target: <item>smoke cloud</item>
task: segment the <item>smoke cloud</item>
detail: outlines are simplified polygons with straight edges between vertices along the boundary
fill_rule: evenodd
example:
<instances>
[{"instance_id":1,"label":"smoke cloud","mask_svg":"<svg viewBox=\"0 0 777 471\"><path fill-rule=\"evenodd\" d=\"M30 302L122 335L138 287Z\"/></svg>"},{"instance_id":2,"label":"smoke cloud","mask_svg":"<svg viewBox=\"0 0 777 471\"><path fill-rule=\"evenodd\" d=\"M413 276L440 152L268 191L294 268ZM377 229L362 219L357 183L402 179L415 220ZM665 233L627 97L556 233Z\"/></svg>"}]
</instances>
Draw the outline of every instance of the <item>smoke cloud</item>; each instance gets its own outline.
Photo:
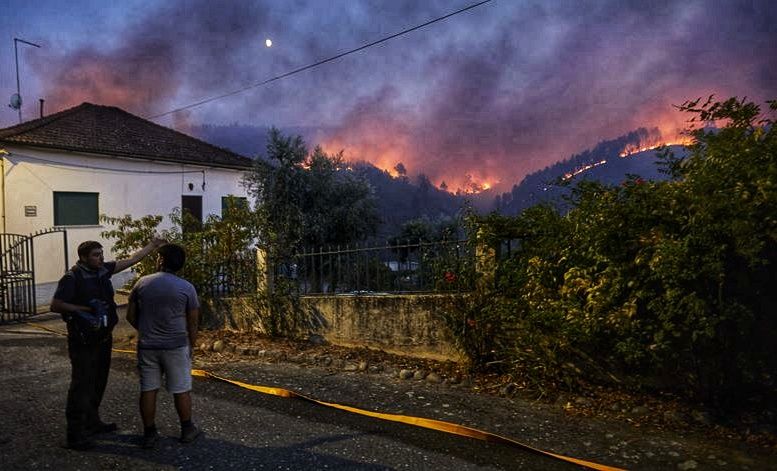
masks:
<instances>
[{"instance_id":1,"label":"smoke cloud","mask_svg":"<svg viewBox=\"0 0 777 471\"><path fill-rule=\"evenodd\" d=\"M665 138L672 139L687 124L671 105L714 93L722 98L735 95L761 101L774 98L777 79L777 7L768 0L720 2L494 2L370 49L274 83L199 107L159 122L186 130L191 123L311 126L326 130L320 143L329 151L344 149L349 158L368 161L391 172L401 162L410 176L426 174L435 185L445 181L450 190L487 184L506 190L530 173L592 146L640 127L658 127ZM317 1L233 3L219 4L199 0L170 2L124 24L112 46L87 45L46 60L32 60L32 66L43 85L48 109L53 111L88 101L119 106L138 115L151 115L264 80L460 8L469 2L432 1L428 2ZM273 38L274 48L263 47L265 37Z\"/></svg>"}]
</instances>

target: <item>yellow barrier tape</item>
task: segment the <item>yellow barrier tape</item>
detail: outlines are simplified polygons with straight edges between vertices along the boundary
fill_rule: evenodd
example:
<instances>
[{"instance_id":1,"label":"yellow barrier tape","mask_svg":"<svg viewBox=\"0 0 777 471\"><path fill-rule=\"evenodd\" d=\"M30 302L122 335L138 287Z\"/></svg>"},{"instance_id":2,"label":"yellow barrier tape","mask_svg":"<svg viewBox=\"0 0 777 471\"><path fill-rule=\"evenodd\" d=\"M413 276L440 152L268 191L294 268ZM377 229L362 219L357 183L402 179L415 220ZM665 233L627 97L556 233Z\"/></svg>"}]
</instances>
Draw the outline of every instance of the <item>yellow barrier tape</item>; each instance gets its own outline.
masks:
<instances>
[{"instance_id":1,"label":"yellow barrier tape","mask_svg":"<svg viewBox=\"0 0 777 471\"><path fill-rule=\"evenodd\" d=\"M317 400L287 389L256 385L222 377L204 370L191 369L192 376L214 379L235 385L242 388L265 394L288 398L296 398L324 406L383 420L402 423L489 442L511 445L539 454L599 471L624 471L624 469L600 464L539 449L513 439L459 424L431 419L370 411L340 404ZM27 323L31 326L60 335L67 335L66 333L37 324ZM135 350L112 349L114 352L121 353L136 354Z\"/></svg>"},{"instance_id":2,"label":"yellow barrier tape","mask_svg":"<svg viewBox=\"0 0 777 471\"><path fill-rule=\"evenodd\" d=\"M32 327L37 328L41 330L47 331L55 334L63 336L67 336L67 333L63 331L55 330L57 329L52 329L42 325L28 322L26 324Z\"/></svg>"},{"instance_id":3,"label":"yellow barrier tape","mask_svg":"<svg viewBox=\"0 0 777 471\"><path fill-rule=\"evenodd\" d=\"M119 349L113 348L112 351L118 353L135 354L138 352L135 350L129 350Z\"/></svg>"},{"instance_id":4,"label":"yellow barrier tape","mask_svg":"<svg viewBox=\"0 0 777 471\"><path fill-rule=\"evenodd\" d=\"M499 443L516 446L539 454L600 471L624 471L620 468L613 467L545 451L515 440L488 432L453 423L431 419L370 411L340 404L320 401L289 390L255 385L222 377L204 370L192 369L192 376L211 378L225 382L247 389L267 394L288 398L297 398L317 404L379 419L402 423L495 443Z\"/></svg>"}]
</instances>

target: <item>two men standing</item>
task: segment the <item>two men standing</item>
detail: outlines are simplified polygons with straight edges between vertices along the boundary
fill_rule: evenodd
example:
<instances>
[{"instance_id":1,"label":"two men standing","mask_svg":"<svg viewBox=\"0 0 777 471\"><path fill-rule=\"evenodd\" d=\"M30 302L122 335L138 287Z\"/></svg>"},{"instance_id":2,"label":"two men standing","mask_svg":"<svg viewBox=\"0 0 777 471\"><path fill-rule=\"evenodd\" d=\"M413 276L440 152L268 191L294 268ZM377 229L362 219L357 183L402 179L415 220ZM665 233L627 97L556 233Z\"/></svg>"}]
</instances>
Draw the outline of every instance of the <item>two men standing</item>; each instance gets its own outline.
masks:
<instances>
[{"instance_id":1,"label":"two men standing","mask_svg":"<svg viewBox=\"0 0 777 471\"><path fill-rule=\"evenodd\" d=\"M139 330L138 363L141 379L140 409L146 431L143 445L153 447L158 436L154 424L156 392L160 386L162 373L167 376L167 388L174 395L182 426L181 441L193 441L201 433L191 422L191 375L191 346L195 345L199 304L193 285L173 274L183 267L185 254L182 248L156 238L128 259L104 263L102 245L94 241L83 242L78 248L79 262L61 278L51 303L51 310L62 314L68 329L68 349L72 370L66 408L67 430L67 447L78 450L87 450L94 446L91 436L116 430L116 424L100 420L99 409L107 383L111 357L112 331L118 321L111 276L137 263L158 248L157 263L160 273L141 278L130 296L127 319Z\"/></svg>"}]
</instances>

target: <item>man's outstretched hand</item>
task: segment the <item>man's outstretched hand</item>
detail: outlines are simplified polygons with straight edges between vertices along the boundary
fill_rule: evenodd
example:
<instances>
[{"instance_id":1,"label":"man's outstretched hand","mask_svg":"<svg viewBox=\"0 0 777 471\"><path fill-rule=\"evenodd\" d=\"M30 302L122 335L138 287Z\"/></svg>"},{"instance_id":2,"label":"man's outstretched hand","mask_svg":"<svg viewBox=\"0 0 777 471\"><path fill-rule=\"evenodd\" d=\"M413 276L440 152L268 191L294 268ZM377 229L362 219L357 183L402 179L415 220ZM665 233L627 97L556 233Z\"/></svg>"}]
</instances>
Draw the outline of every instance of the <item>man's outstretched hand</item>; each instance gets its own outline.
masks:
<instances>
[{"instance_id":1,"label":"man's outstretched hand","mask_svg":"<svg viewBox=\"0 0 777 471\"><path fill-rule=\"evenodd\" d=\"M114 273L118 273L141 261L145 257L168 242L164 239L155 235L150 242L149 242L141 249L125 260L117 260L114 270Z\"/></svg>"}]
</instances>

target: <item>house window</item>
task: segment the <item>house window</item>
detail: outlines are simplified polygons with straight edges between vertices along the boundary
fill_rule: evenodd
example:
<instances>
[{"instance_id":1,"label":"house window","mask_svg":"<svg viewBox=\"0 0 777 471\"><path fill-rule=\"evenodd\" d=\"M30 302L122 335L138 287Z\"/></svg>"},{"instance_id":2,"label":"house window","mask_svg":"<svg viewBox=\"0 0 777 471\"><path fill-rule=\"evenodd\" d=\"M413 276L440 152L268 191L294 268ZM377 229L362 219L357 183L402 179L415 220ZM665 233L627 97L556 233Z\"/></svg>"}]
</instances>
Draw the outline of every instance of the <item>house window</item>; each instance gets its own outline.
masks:
<instances>
[{"instance_id":1,"label":"house window","mask_svg":"<svg viewBox=\"0 0 777 471\"><path fill-rule=\"evenodd\" d=\"M54 226L63 226L96 225L99 223L99 209L98 205L99 193L81 192L53 192L54 204Z\"/></svg>"},{"instance_id":2,"label":"house window","mask_svg":"<svg viewBox=\"0 0 777 471\"><path fill-rule=\"evenodd\" d=\"M224 216L228 208L232 207L239 208L248 209L248 201L246 197L239 197L230 195L228 196L223 196L221 199L221 204L222 216Z\"/></svg>"},{"instance_id":3,"label":"house window","mask_svg":"<svg viewBox=\"0 0 777 471\"><path fill-rule=\"evenodd\" d=\"M182 195L182 207L183 226L182 228L183 232L190 232L199 230L202 225L202 196Z\"/></svg>"}]
</instances>

